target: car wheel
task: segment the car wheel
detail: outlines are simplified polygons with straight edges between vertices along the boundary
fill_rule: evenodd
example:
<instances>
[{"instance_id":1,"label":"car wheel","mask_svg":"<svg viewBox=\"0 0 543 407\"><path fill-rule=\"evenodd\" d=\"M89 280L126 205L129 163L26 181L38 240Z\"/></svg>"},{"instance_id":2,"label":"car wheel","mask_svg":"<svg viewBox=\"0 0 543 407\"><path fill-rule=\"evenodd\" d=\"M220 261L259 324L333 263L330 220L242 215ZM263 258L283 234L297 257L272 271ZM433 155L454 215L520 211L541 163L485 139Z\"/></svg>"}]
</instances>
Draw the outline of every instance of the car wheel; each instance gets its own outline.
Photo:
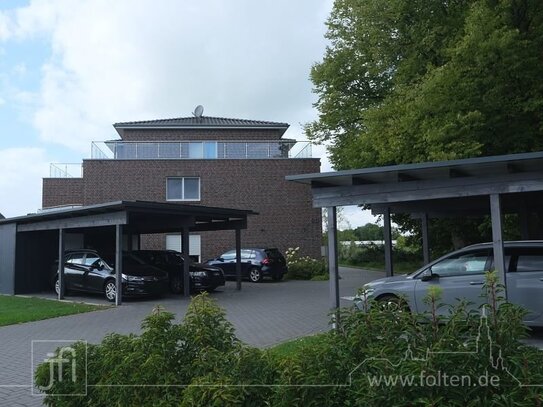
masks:
<instances>
[{"instance_id":1,"label":"car wheel","mask_svg":"<svg viewBox=\"0 0 543 407\"><path fill-rule=\"evenodd\" d=\"M181 277L176 275L177 276L173 276L170 282L170 291L174 294L181 294L183 291L183 282Z\"/></svg>"},{"instance_id":2,"label":"car wheel","mask_svg":"<svg viewBox=\"0 0 543 407\"><path fill-rule=\"evenodd\" d=\"M116 283L115 281L110 279L109 281L108 279L104 285L104 293L107 300L111 302L114 302L116 298Z\"/></svg>"},{"instance_id":3,"label":"car wheel","mask_svg":"<svg viewBox=\"0 0 543 407\"><path fill-rule=\"evenodd\" d=\"M393 295L386 295L380 298L376 301L382 309L392 309L404 312L410 312L409 306L405 300L401 298L397 297Z\"/></svg>"},{"instance_id":4,"label":"car wheel","mask_svg":"<svg viewBox=\"0 0 543 407\"><path fill-rule=\"evenodd\" d=\"M281 273L277 273L279 274L274 274L272 277L273 280L276 281L281 281L283 278L283 274Z\"/></svg>"},{"instance_id":5,"label":"car wheel","mask_svg":"<svg viewBox=\"0 0 543 407\"><path fill-rule=\"evenodd\" d=\"M58 277L55 278L54 286L54 290L57 296L59 295L60 289L60 283ZM69 292L67 288L65 286L64 293L66 295L68 295Z\"/></svg>"},{"instance_id":6,"label":"car wheel","mask_svg":"<svg viewBox=\"0 0 543 407\"><path fill-rule=\"evenodd\" d=\"M250 281L256 283L261 282L262 278L262 275L261 270L255 267L249 270L249 277Z\"/></svg>"}]
</instances>

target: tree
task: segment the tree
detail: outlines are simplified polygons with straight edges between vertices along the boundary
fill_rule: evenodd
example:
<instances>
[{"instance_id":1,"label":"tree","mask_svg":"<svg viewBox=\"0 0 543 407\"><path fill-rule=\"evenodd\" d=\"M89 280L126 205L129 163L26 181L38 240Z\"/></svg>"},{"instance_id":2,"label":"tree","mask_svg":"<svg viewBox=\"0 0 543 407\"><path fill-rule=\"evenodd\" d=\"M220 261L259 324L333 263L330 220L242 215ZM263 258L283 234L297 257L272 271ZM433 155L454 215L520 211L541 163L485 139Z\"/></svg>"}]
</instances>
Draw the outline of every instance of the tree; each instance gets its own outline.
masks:
<instances>
[{"instance_id":1,"label":"tree","mask_svg":"<svg viewBox=\"0 0 543 407\"><path fill-rule=\"evenodd\" d=\"M318 99L315 105L319 112L319 119L306 125L306 133L313 141L328 142L332 164L337 169L343 169L543 150L543 81L539 80L543 58L543 3L539 0L337 0L327 23L330 43L322 62L313 66L311 76ZM395 217L402 230L413 230L414 223Z\"/></svg>"},{"instance_id":2,"label":"tree","mask_svg":"<svg viewBox=\"0 0 543 407\"><path fill-rule=\"evenodd\" d=\"M539 150L543 148L543 85L539 75L543 52L543 2L536 0L391 0L384 2L380 0L337 0L328 22L327 37L330 43L323 60L312 68L311 76L318 99L315 105L319 111L319 119L306 125L307 136L314 141L331 141L330 151L332 163L336 169L458 158Z\"/></svg>"}]
</instances>

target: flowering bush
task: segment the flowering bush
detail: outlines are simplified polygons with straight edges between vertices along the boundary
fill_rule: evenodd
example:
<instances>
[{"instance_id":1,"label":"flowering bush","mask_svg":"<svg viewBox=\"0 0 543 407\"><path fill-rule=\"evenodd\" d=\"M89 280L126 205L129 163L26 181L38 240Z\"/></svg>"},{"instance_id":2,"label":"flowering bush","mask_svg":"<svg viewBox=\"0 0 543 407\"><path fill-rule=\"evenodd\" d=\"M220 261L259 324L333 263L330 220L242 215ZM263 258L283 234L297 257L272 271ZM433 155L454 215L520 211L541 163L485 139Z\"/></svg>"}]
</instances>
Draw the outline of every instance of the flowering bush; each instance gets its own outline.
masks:
<instances>
[{"instance_id":1,"label":"flowering bush","mask_svg":"<svg viewBox=\"0 0 543 407\"><path fill-rule=\"evenodd\" d=\"M306 256L300 256L299 252L300 247L287 249L285 254L288 267L288 278L292 279L305 280L315 279L320 280L327 279L328 273L327 265L324 260L319 260Z\"/></svg>"}]
</instances>

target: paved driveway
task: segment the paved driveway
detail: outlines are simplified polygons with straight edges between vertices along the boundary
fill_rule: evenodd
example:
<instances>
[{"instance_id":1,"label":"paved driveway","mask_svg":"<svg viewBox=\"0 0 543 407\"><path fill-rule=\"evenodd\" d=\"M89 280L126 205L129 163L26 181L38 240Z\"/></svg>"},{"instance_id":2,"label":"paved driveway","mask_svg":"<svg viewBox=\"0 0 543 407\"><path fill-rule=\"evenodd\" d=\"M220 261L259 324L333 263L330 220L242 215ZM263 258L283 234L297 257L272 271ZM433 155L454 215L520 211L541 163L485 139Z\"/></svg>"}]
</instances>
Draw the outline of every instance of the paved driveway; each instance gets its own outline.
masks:
<instances>
[{"instance_id":1,"label":"paved driveway","mask_svg":"<svg viewBox=\"0 0 543 407\"><path fill-rule=\"evenodd\" d=\"M139 333L141 320L149 314L156 304L161 304L167 310L176 314L176 319L181 320L186 311L189 301L181 297L167 297L161 299L125 302L121 307L0 328L0 406L41 406L41 397L31 395L32 371L32 359L38 363L46 358L46 354L62 344L58 342L35 342L33 358L31 352L32 341L85 340L91 343L98 343L108 332L129 333ZM235 291L235 283L228 281L226 286L211 295L226 311L227 317L235 327L238 338L254 346L264 347L301 336L328 330L328 319L329 299L328 282L297 281L267 282L260 284L244 283L242 292ZM342 296L352 296L363 283L382 277L382 273L344 268L340 270L340 292ZM68 297L68 299L99 303L106 303L99 297ZM44 297L54 297L47 293ZM347 300L342 305L350 305Z\"/></svg>"}]
</instances>

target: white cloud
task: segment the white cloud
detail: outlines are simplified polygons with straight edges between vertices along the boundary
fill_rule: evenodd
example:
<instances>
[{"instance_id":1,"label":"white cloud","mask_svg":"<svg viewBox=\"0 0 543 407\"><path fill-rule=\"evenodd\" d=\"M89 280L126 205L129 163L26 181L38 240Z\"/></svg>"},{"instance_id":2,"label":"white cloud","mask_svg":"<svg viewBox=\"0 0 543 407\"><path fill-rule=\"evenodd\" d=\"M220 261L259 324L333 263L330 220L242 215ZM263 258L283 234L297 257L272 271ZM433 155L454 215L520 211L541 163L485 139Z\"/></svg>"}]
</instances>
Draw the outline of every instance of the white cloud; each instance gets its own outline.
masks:
<instances>
[{"instance_id":1,"label":"white cloud","mask_svg":"<svg viewBox=\"0 0 543 407\"><path fill-rule=\"evenodd\" d=\"M0 150L0 189L1 193L0 202L0 213L7 217L23 215L27 213L34 212L41 207L41 199L42 179L43 175L47 173L49 164L44 150L37 148L9 148Z\"/></svg>"},{"instance_id":2,"label":"white cloud","mask_svg":"<svg viewBox=\"0 0 543 407\"><path fill-rule=\"evenodd\" d=\"M0 13L0 40L38 38L49 43L52 52L43 66L39 89L15 91L14 100L32 109L33 121L41 140L66 146L86 155L91 140L104 140L117 136L110 124L122 121L188 116L197 104L204 104L206 115L291 122L287 137L304 139L300 124L315 119L309 74L312 64L322 58L326 42L324 22L332 7L333 0L264 0L203 0L196 3L176 0L32 0L29 5L9 13ZM48 169L44 151L36 149L0 149L0 184L4 197L0 203L0 211L9 216L33 211L40 206L41 177L47 174ZM355 208L346 210L353 227L372 219ZM331 171L324 147L314 147L314 155L323 157L321 171Z\"/></svg>"},{"instance_id":3,"label":"white cloud","mask_svg":"<svg viewBox=\"0 0 543 407\"><path fill-rule=\"evenodd\" d=\"M195 3L166 0L158 2L150 0L81 0L76 2L67 0L35 0L15 13L12 31L20 38L40 36L50 39L52 55L43 69L38 107L33 120L42 140L60 144L82 151L88 151L89 141L111 138L114 134L110 124L118 121L187 116L197 104L203 104L207 115L286 121L292 124L288 136L303 138L299 124L313 119L311 84L308 78L311 65L322 57L324 50L324 21L331 8L331 0L307 0L299 1L205 0Z\"/></svg>"}]
</instances>

